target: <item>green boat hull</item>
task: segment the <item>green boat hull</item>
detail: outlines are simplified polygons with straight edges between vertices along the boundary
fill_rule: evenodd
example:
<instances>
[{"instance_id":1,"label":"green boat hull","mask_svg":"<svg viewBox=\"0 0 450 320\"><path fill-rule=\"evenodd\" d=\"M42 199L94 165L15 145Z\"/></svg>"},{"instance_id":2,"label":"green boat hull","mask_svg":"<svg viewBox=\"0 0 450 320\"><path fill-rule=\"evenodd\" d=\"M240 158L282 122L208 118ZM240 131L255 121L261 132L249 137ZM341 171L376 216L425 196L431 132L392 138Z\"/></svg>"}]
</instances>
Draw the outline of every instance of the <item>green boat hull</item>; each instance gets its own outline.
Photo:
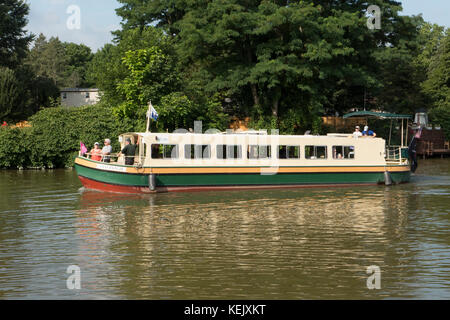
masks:
<instances>
[{"instance_id":1,"label":"green boat hull","mask_svg":"<svg viewBox=\"0 0 450 320\"><path fill-rule=\"evenodd\" d=\"M346 185L379 184L385 182L384 172L317 172L313 173L280 173L269 175L250 173L227 173L219 174L215 173L169 174L155 174L154 181L157 188L174 188L205 187L262 186L297 186L332 185ZM145 190L149 188L149 174L138 174L119 172L104 171L75 164L75 168L79 176L83 183L88 180L93 183L102 184L102 189L110 189L114 192L114 186L119 187L130 187L134 190L141 189ZM391 179L394 184L410 182L410 171L390 172Z\"/></svg>"}]
</instances>

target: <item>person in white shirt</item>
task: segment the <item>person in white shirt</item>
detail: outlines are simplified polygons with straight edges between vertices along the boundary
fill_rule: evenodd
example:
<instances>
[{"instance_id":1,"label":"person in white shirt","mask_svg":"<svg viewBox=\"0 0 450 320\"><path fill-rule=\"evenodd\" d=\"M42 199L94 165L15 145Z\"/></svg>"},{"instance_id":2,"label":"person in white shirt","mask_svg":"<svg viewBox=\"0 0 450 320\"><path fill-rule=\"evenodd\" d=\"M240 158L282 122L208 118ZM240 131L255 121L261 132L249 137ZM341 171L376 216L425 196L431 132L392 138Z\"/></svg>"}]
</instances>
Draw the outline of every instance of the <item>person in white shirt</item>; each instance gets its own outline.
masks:
<instances>
[{"instance_id":1,"label":"person in white shirt","mask_svg":"<svg viewBox=\"0 0 450 320\"><path fill-rule=\"evenodd\" d=\"M109 139L105 139L104 142L104 146L102 149L103 162L109 163L110 161L110 155L112 151L111 140Z\"/></svg>"},{"instance_id":2,"label":"person in white shirt","mask_svg":"<svg viewBox=\"0 0 450 320\"><path fill-rule=\"evenodd\" d=\"M361 137L363 135L361 131L360 132L360 128L361 127L357 126L356 125L355 130L353 134L353 137L356 138Z\"/></svg>"}]
</instances>

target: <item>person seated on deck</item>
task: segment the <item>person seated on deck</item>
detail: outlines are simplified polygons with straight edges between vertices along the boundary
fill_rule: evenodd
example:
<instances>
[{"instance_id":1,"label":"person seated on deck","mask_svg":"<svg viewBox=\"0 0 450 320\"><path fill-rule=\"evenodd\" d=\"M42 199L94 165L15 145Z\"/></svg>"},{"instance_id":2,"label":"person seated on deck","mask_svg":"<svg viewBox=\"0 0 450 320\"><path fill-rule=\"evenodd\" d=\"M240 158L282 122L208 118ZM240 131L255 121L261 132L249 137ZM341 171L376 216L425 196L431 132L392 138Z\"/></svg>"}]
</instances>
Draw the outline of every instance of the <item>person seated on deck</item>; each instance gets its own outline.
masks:
<instances>
[{"instance_id":1,"label":"person seated on deck","mask_svg":"<svg viewBox=\"0 0 450 320\"><path fill-rule=\"evenodd\" d=\"M99 146L99 143L97 142L95 142L94 147L90 152L91 155L91 159L95 161L101 161L102 155L102 151Z\"/></svg>"},{"instance_id":2,"label":"person seated on deck","mask_svg":"<svg viewBox=\"0 0 450 320\"><path fill-rule=\"evenodd\" d=\"M373 131L368 129L370 128L367 126L365 126L364 129L363 134L362 132L363 136L369 136L376 137L376 133Z\"/></svg>"},{"instance_id":3,"label":"person seated on deck","mask_svg":"<svg viewBox=\"0 0 450 320\"><path fill-rule=\"evenodd\" d=\"M361 127L357 126L356 125L355 130L353 134L353 137L356 138L357 138L363 135L361 131L360 132L360 128Z\"/></svg>"},{"instance_id":4,"label":"person seated on deck","mask_svg":"<svg viewBox=\"0 0 450 320\"><path fill-rule=\"evenodd\" d=\"M136 145L131 144L131 140L132 139L128 138L126 140L126 145L121 151L119 154L119 156L123 154L125 157L125 165L134 165L134 160L136 149Z\"/></svg>"},{"instance_id":5,"label":"person seated on deck","mask_svg":"<svg viewBox=\"0 0 450 320\"><path fill-rule=\"evenodd\" d=\"M111 140L109 139L105 139L104 142L104 146L102 149L102 153L103 159L102 161L106 163L110 163L110 155L112 151Z\"/></svg>"}]
</instances>

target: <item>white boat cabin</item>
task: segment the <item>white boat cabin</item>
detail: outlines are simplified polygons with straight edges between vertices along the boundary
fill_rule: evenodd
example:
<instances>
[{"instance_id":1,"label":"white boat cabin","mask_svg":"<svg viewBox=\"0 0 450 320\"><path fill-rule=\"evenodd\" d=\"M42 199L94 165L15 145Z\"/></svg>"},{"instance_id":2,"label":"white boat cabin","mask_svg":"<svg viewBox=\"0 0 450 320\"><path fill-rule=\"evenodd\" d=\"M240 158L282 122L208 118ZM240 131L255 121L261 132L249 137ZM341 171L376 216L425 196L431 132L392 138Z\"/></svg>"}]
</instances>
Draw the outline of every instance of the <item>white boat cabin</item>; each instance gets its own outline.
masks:
<instances>
[{"instance_id":1,"label":"white boat cabin","mask_svg":"<svg viewBox=\"0 0 450 320\"><path fill-rule=\"evenodd\" d=\"M394 162L386 159L385 140L381 138L365 137L354 138L352 134L329 134L325 136L301 135L276 135L242 132L244 133L217 133L207 134L185 133L128 133L121 135L119 139L122 149L125 145L126 138L130 138L132 144L137 144L134 166L145 167L192 167L199 166L230 167L272 167L309 166L313 167L324 166L382 166ZM393 161L398 164L407 164L407 159L401 157ZM122 155L118 160L117 164L124 164L124 159Z\"/></svg>"}]
</instances>

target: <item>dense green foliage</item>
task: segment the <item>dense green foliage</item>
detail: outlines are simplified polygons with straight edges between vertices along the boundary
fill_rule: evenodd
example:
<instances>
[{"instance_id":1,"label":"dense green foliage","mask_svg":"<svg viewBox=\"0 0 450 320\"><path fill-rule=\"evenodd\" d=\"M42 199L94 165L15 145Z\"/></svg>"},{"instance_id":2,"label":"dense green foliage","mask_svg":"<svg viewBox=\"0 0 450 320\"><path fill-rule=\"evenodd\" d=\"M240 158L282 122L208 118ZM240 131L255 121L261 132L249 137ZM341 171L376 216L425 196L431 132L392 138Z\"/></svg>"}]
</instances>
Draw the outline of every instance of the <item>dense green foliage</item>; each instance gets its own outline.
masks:
<instances>
[{"instance_id":1,"label":"dense green foliage","mask_svg":"<svg viewBox=\"0 0 450 320\"><path fill-rule=\"evenodd\" d=\"M118 47L128 34L137 32L145 34L155 29L164 31L169 44L175 48L175 61L179 62L181 90L193 101L199 96L220 96L222 108L232 115L240 117L250 116L254 127L278 127L282 132L297 133L306 130L321 131L318 115L344 113L351 109L379 109L395 112L413 113L418 109L432 104L433 98L422 87L428 76L428 67L444 30L426 23L420 16L401 16L401 2L389 0L379 0L371 2L382 9L381 30L368 30L367 25L367 3L359 1L272 1L213 0L203 1L164 0L119 0L124 5L116 11L123 19L123 30L116 32Z\"/></svg>"},{"instance_id":2,"label":"dense green foliage","mask_svg":"<svg viewBox=\"0 0 450 320\"><path fill-rule=\"evenodd\" d=\"M429 111L429 118L432 123L436 125L440 125L443 129L448 140L450 140L450 53L450 33L448 29L444 32L442 27L434 26L428 32L428 50L425 50L426 54L424 59L426 59L423 64L427 69L427 78L422 84L423 91L427 94L430 100Z\"/></svg>"},{"instance_id":3,"label":"dense green foliage","mask_svg":"<svg viewBox=\"0 0 450 320\"><path fill-rule=\"evenodd\" d=\"M166 61L171 65L165 67L167 69L165 73L158 76L160 80L162 76L174 78L174 69L178 66L176 62L171 39L164 35L163 31L153 28L148 28L144 30L131 30L122 34L121 39L115 45L109 44L106 45L96 53L88 67L87 76L88 81L93 83L104 92L103 100L113 106L117 106L126 100L126 95L118 88L118 83L124 79L131 76L130 70L124 62L127 52L133 51L137 53L141 50L148 50L152 47L159 50L160 54L165 56L170 61ZM172 80L171 87L173 91L178 91ZM158 102L157 96L151 98L154 103ZM133 58L129 54L129 59ZM150 77L150 74L145 75Z\"/></svg>"},{"instance_id":4,"label":"dense green foliage","mask_svg":"<svg viewBox=\"0 0 450 320\"><path fill-rule=\"evenodd\" d=\"M92 60L93 56L90 48L84 45L80 45L72 43L61 42L58 38L50 38L48 41L42 33L36 40L26 59L26 65L28 65L37 77L48 79L52 81L55 86L59 88L68 87L87 87L91 85L86 79L86 75L88 64Z\"/></svg>"},{"instance_id":5,"label":"dense green foliage","mask_svg":"<svg viewBox=\"0 0 450 320\"><path fill-rule=\"evenodd\" d=\"M449 140L450 142L450 108L447 99L447 103L446 105L444 104L431 109L429 116L430 122L431 120L433 124L441 126L442 130L444 130L445 136L448 142Z\"/></svg>"},{"instance_id":6,"label":"dense green foliage","mask_svg":"<svg viewBox=\"0 0 450 320\"><path fill-rule=\"evenodd\" d=\"M48 108L39 112L30 119L33 127L21 129L5 127L0 129L0 167L8 168L29 167L59 168L72 165L74 157L80 149L80 140L89 148L92 148L95 141L102 143L105 138L111 138L114 152L118 152L120 147L116 138L121 134L130 131L135 127L136 123L119 121L112 114L112 109L101 105L76 108Z\"/></svg>"},{"instance_id":7,"label":"dense green foliage","mask_svg":"<svg viewBox=\"0 0 450 320\"><path fill-rule=\"evenodd\" d=\"M24 0L1 0L0 5L0 67L7 67L1 69L2 89L0 93L0 121L6 121L11 122L25 120L42 108L56 105L61 87L70 87L91 86L86 80L86 70L93 56L91 49L86 46L72 43L64 43L55 38L48 40L41 34L34 42L30 50L29 46L35 36L26 33L27 15L30 7ZM16 89L12 91L6 91L6 73L8 73L9 85L8 90L12 90L12 82ZM19 93L20 100L15 99Z\"/></svg>"},{"instance_id":8,"label":"dense green foliage","mask_svg":"<svg viewBox=\"0 0 450 320\"><path fill-rule=\"evenodd\" d=\"M158 123L152 123L152 128L159 130L174 130L180 126L186 129L193 126L194 120L203 120L205 129L212 127L222 130L226 128L229 116L224 113L220 95L215 93L205 93L203 80L196 78L191 78L190 73L181 63L177 53L174 39L167 35L161 30L151 27L144 27L140 29L131 29L121 33L116 45L107 45L96 53L89 67L88 79L96 84L103 92L103 102L114 107L115 114L122 119L145 119L149 100L157 110L160 116ZM146 128L139 127L134 130L145 129Z\"/></svg>"},{"instance_id":9,"label":"dense green foliage","mask_svg":"<svg viewBox=\"0 0 450 320\"><path fill-rule=\"evenodd\" d=\"M32 39L32 35L27 34L25 29L27 22L27 16L29 12L29 6L24 0L2 0L0 3L0 66L12 68L16 67L21 61L25 57L28 45Z\"/></svg>"},{"instance_id":10,"label":"dense green foliage","mask_svg":"<svg viewBox=\"0 0 450 320\"><path fill-rule=\"evenodd\" d=\"M151 48L131 51L127 51L121 62L127 67L129 75L123 79L117 84L117 88L125 97L125 101L118 107L117 111L118 117L133 117L140 107L147 105L150 100L159 102L164 95L170 93L170 88L175 88L178 81L176 74L173 70L173 65L166 55L157 47L149 47Z\"/></svg>"},{"instance_id":11,"label":"dense green foliage","mask_svg":"<svg viewBox=\"0 0 450 320\"><path fill-rule=\"evenodd\" d=\"M22 97L23 91L21 85L17 79L15 74L12 70L8 68L0 67L0 118L5 118L8 116L17 112L16 108L22 104Z\"/></svg>"},{"instance_id":12,"label":"dense green foliage","mask_svg":"<svg viewBox=\"0 0 450 320\"><path fill-rule=\"evenodd\" d=\"M30 162L29 151L27 150L27 146L29 142L29 128L22 129L14 128L0 127L0 168L13 168L13 169L30 167Z\"/></svg>"},{"instance_id":13,"label":"dense green foliage","mask_svg":"<svg viewBox=\"0 0 450 320\"><path fill-rule=\"evenodd\" d=\"M447 31L445 37L441 39L441 43L434 54L431 58L428 68L428 77L423 84L424 91L429 95L434 103L433 107L440 107L444 109L450 110L450 34L449 29Z\"/></svg>"},{"instance_id":14,"label":"dense green foliage","mask_svg":"<svg viewBox=\"0 0 450 320\"><path fill-rule=\"evenodd\" d=\"M25 1L19 0L2 0L0 3L0 109L0 121L23 120L34 113L39 109L41 103L48 101L48 94L54 94L54 91L50 92L46 83L35 78L34 76L23 63L28 53L28 47L34 36L28 33L25 29L27 22L27 15L29 11L29 6Z\"/></svg>"}]
</instances>

